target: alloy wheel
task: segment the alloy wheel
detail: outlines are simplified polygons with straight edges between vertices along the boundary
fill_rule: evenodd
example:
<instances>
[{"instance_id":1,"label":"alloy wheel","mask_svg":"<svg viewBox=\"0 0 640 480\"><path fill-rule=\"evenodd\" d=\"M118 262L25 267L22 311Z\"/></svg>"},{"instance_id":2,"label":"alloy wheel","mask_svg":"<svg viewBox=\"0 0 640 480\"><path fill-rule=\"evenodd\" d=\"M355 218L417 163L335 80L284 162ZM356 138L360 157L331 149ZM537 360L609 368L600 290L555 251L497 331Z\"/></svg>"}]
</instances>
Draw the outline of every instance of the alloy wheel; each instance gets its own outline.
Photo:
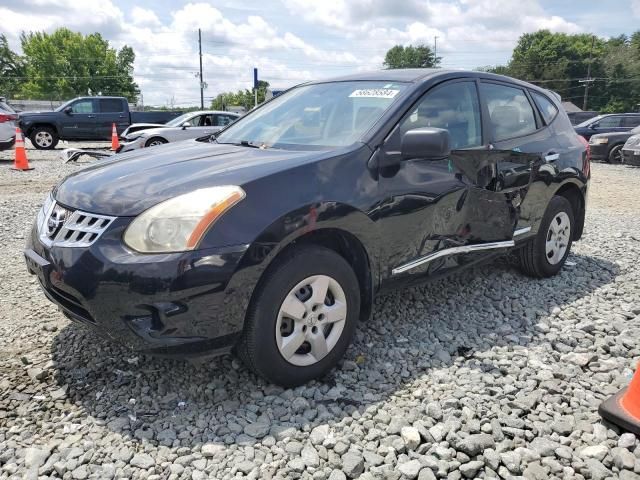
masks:
<instances>
[{"instance_id":1,"label":"alloy wheel","mask_svg":"<svg viewBox=\"0 0 640 480\"><path fill-rule=\"evenodd\" d=\"M36 133L35 137L35 141L37 145L44 148L48 147L53 143L53 139L51 134L49 132L45 131L40 131Z\"/></svg>"},{"instance_id":2,"label":"alloy wheel","mask_svg":"<svg viewBox=\"0 0 640 480\"><path fill-rule=\"evenodd\" d=\"M275 335L279 352L286 361L297 366L309 366L321 361L337 344L344 328L347 316L347 307L346 296L343 289L335 279L326 275L315 275L307 278L298 283L286 296L280 307L277 318Z\"/></svg>"},{"instance_id":3,"label":"alloy wheel","mask_svg":"<svg viewBox=\"0 0 640 480\"><path fill-rule=\"evenodd\" d=\"M567 250L569 244L571 232L571 222L569 216L564 212L559 212L553 219L551 222L547 233L545 249L547 260L551 265L556 265L563 259Z\"/></svg>"}]
</instances>

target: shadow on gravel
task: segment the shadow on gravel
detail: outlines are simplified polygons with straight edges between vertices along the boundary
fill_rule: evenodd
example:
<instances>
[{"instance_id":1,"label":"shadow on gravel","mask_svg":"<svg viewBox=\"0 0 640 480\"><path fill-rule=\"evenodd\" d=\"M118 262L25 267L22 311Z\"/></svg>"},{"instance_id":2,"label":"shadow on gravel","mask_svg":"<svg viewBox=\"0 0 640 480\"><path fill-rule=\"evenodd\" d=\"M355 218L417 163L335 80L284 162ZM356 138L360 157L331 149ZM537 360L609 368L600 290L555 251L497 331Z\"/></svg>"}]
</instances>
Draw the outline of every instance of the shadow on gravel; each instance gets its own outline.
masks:
<instances>
[{"instance_id":1,"label":"shadow on gravel","mask_svg":"<svg viewBox=\"0 0 640 480\"><path fill-rule=\"evenodd\" d=\"M361 325L342 365L321 381L291 390L285 390L269 384L252 374L230 355L197 365L181 361L157 359L133 353L102 340L83 328L71 324L59 332L52 345L53 357L57 364L57 383L67 387L68 400L83 407L98 423L123 436L169 446L193 446L208 442L248 445L258 442L269 432L277 438L287 436L282 431L289 427L307 431L315 425L337 422L370 405L384 403L421 376L432 374L448 381L438 369L462 365L480 370L500 368L481 358L483 353L494 347L511 348L549 341L539 325L540 317L551 315L554 308L569 304L612 282L617 273L617 266L604 260L573 254L569 259L576 265L566 267L560 275L546 280L531 279L522 275L504 259L462 275L382 296L377 301L371 322Z\"/></svg>"}]
</instances>

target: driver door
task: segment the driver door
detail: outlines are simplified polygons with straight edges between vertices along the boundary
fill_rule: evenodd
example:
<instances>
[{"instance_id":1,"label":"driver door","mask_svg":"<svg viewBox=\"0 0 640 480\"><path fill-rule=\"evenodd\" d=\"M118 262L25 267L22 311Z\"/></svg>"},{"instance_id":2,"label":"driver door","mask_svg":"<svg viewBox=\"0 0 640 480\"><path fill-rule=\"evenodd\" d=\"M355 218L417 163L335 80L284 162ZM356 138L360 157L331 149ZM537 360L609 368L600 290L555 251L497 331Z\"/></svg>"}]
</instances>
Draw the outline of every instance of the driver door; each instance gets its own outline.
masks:
<instances>
[{"instance_id":1,"label":"driver door","mask_svg":"<svg viewBox=\"0 0 640 480\"><path fill-rule=\"evenodd\" d=\"M512 246L514 230L518 220L519 197L527 186L533 159L529 155L490 149L478 93L476 80L466 79L447 82L431 89L413 106L388 137L382 148L381 155L395 157L400 161L384 162L393 166L380 168L379 185L385 199L375 210L372 215L379 225L382 243L387 249L382 252L383 276L397 280L418 275L442 273L483 258L487 255ZM452 151L448 158L437 160L420 159L400 160L401 138L407 131L422 127L442 128L449 131ZM529 172L526 180L508 187L497 183L499 166L505 162L516 163Z\"/></svg>"},{"instance_id":2,"label":"driver door","mask_svg":"<svg viewBox=\"0 0 640 480\"><path fill-rule=\"evenodd\" d=\"M68 106L72 109L70 113L65 113L61 121L62 125L63 138L78 139L93 139L98 137L96 113L97 111L95 99L80 99Z\"/></svg>"}]
</instances>

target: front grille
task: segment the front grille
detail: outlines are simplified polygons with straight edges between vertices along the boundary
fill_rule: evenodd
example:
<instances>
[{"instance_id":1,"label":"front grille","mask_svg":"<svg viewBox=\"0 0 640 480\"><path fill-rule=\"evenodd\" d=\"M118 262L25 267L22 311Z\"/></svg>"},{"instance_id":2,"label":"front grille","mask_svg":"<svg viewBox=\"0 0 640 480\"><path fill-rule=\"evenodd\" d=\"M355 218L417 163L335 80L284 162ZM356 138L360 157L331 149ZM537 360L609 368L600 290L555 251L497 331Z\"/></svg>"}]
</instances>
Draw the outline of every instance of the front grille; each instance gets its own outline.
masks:
<instances>
[{"instance_id":1,"label":"front grille","mask_svg":"<svg viewBox=\"0 0 640 480\"><path fill-rule=\"evenodd\" d=\"M88 247L94 243L113 221L115 217L83 212L78 210L72 211L60 206L50 198L43 206L38 218L38 231L41 241L47 246L70 247Z\"/></svg>"}]
</instances>

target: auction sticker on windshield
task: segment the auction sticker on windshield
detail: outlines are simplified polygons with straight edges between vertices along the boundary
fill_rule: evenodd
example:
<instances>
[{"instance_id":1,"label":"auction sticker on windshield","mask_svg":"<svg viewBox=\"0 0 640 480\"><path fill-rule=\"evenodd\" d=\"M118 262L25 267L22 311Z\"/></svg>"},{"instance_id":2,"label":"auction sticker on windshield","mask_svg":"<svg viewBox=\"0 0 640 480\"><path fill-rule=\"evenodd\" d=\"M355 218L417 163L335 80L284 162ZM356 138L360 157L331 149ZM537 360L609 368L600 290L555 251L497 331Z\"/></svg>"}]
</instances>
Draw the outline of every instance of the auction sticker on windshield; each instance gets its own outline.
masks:
<instances>
[{"instance_id":1,"label":"auction sticker on windshield","mask_svg":"<svg viewBox=\"0 0 640 480\"><path fill-rule=\"evenodd\" d=\"M395 89L360 89L352 92L348 97L375 98L394 98L399 91Z\"/></svg>"}]
</instances>

